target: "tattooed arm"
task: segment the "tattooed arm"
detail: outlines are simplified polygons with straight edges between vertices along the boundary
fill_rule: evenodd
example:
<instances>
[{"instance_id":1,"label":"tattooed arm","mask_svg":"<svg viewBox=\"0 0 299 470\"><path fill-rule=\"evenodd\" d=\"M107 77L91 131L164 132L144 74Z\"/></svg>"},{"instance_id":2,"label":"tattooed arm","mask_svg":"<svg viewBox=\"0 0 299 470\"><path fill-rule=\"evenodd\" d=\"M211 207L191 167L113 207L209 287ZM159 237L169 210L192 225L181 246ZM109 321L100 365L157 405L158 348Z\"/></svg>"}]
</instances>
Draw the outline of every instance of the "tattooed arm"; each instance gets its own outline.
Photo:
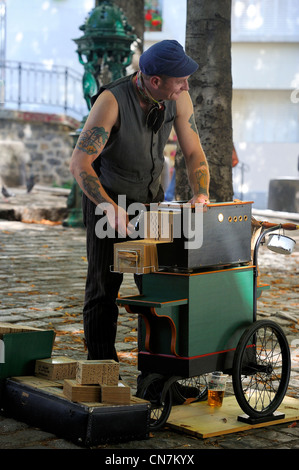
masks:
<instances>
[{"instance_id":1,"label":"tattooed arm","mask_svg":"<svg viewBox=\"0 0 299 470\"><path fill-rule=\"evenodd\" d=\"M112 128L118 124L118 105L112 94L105 90L99 97L92 108L82 131L79 137L71 158L70 169L76 180L84 193L97 205L101 203L105 203L106 212L111 226L121 233L123 236L127 233L128 219L127 213L112 200L105 191L92 166L93 161L97 158L104 148L109 138Z\"/></svg>"},{"instance_id":2,"label":"tattooed arm","mask_svg":"<svg viewBox=\"0 0 299 470\"><path fill-rule=\"evenodd\" d=\"M79 167L73 165L73 172L79 184L88 197L96 203L96 204L107 201L102 186L97 176L94 172L91 166L92 161L100 154L108 139L108 132L102 127L96 127L96 126L90 129L83 130L78 139L75 150L73 155L74 159L81 161L81 165L90 167L78 173L76 171ZM77 159L75 158L77 153ZM89 155L92 158L88 158Z\"/></svg>"},{"instance_id":3,"label":"tattooed arm","mask_svg":"<svg viewBox=\"0 0 299 470\"><path fill-rule=\"evenodd\" d=\"M195 121L193 107L189 93L183 92L177 102L177 114L175 122L175 128L178 138L179 143L185 158L188 174L190 186L193 192L193 196L190 202L193 203L205 203L209 202L209 186L210 180L209 169L206 157L201 145Z\"/></svg>"}]
</instances>

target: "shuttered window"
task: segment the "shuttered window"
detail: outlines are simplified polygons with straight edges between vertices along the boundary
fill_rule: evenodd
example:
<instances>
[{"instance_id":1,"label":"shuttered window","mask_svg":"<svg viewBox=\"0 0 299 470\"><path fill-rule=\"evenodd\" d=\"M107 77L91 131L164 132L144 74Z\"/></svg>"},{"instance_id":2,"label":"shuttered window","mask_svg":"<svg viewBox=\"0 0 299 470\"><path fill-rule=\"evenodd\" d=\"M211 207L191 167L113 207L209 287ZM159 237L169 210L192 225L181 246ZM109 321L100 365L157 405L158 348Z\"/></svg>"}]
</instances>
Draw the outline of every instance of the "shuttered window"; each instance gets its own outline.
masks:
<instances>
[{"instance_id":1,"label":"shuttered window","mask_svg":"<svg viewBox=\"0 0 299 470\"><path fill-rule=\"evenodd\" d=\"M248 41L299 41L299 0L232 0L232 41Z\"/></svg>"}]
</instances>

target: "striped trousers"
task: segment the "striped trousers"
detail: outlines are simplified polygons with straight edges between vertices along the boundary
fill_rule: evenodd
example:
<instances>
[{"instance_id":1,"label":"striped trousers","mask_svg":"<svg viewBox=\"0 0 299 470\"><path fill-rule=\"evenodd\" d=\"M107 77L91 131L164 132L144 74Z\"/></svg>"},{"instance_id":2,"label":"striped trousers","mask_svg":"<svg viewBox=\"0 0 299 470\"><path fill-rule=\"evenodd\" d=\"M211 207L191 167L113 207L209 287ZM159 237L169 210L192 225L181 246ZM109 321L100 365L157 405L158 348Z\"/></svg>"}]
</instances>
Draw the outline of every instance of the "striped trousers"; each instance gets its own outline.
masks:
<instances>
[{"instance_id":1,"label":"striped trousers","mask_svg":"<svg viewBox=\"0 0 299 470\"><path fill-rule=\"evenodd\" d=\"M86 243L88 267L87 273L83 314L83 319L85 340L87 347L89 360L110 359L118 360L117 354L115 348L115 342L117 329L118 311L116 300L123 278L123 274L112 271L113 267L113 257L114 243L117 241L124 241L124 239L106 238L98 238L95 231L97 222L104 216L99 215L95 215L95 206L83 193L82 204L84 223L86 230ZM135 276L135 281L137 286L141 292L142 276Z\"/></svg>"}]
</instances>

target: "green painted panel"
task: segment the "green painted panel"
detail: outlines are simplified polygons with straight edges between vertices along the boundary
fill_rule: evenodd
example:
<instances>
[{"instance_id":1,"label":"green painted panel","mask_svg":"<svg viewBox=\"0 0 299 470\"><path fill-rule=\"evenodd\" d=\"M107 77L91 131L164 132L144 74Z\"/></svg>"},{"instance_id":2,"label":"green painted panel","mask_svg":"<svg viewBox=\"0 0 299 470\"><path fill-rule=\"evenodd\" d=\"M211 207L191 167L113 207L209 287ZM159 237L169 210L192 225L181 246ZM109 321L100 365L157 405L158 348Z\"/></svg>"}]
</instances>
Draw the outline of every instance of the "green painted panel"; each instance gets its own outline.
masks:
<instances>
[{"instance_id":1,"label":"green painted panel","mask_svg":"<svg viewBox=\"0 0 299 470\"><path fill-rule=\"evenodd\" d=\"M223 271L218 271L190 277L189 310L189 356L201 355L229 349L236 347L242 333L247 326L253 322L253 268L237 268Z\"/></svg>"},{"instance_id":2,"label":"green painted panel","mask_svg":"<svg viewBox=\"0 0 299 470\"><path fill-rule=\"evenodd\" d=\"M223 270L217 270L193 275L154 274L144 275L143 287L144 299L160 302L159 306L156 310L157 315L152 321L152 329L151 342L154 353L170 354L171 333L170 322L164 317L168 317L173 321L176 331L176 351L180 356L189 357L219 352L235 348L244 330L253 320L253 289L254 273L252 267L240 267ZM182 298L187 298L189 303L177 302L170 304L162 304L162 302Z\"/></svg>"},{"instance_id":3,"label":"green painted panel","mask_svg":"<svg viewBox=\"0 0 299 470\"><path fill-rule=\"evenodd\" d=\"M169 306L156 310L157 316L149 317L151 328L151 337L150 344L152 352L160 354L165 354L169 355L172 354L171 347L173 331L171 324L172 321L175 328L175 353L181 356L187 356L188 352L188 315L187 306ZM141 324L142 331L139 337L139 345L141 350L145 350L145 334L146 332L143 320Z\"/></svg>"},{"instance_id":4,"label":"green painted panel","mask_svg":"<svg viewBox=\"0 0 299 470\"><path fill-rule=\"evenodd\" d=\"M160 273L154 273L152 274L148 274L143 276L143 294L147 295L153 298L159 299L159 301L168 300L172 298L177 300L181 298L187 298L189 290L189 276L176 274L166 273L168 274Z\"/></svg>"},{"instance_id":5,"label":"green painted panel","mask_svg":"<svg viewBox=\"0 0 299 470\"><path fill-rule=\"evenodd\" d=\"M3 334L1 341L3 341L4 357L4 362L0 364L0 378L5 378L13 376L32 375L34 374L35 360L51 357L55 334L53 330L46 330L44 331L33 331Z\"/></svg>"},{"instance_id":6,"label":"green painted panel","mask_svg":"<svg viewBox=\"0 0 299 470\"><path fill-rule=\"evenodd\" d=\"M189 276L169 273L166 274L158 273L143 275L143 292L145 296L160 301L169 301L176 298L176 305L164 305L156 310L157 315L162 316L169 316L175 325L176 331L176 344L175 349L177 354L181 356L187 356L188 352L188 308L185 301L179 302L179 299L188 299L189 289ZM171 335L170 332L169 322L161 321L155 331L153 341L155 345L155 351L165 355L170 353L169 347Z\"/></svg>"}]
</instances>

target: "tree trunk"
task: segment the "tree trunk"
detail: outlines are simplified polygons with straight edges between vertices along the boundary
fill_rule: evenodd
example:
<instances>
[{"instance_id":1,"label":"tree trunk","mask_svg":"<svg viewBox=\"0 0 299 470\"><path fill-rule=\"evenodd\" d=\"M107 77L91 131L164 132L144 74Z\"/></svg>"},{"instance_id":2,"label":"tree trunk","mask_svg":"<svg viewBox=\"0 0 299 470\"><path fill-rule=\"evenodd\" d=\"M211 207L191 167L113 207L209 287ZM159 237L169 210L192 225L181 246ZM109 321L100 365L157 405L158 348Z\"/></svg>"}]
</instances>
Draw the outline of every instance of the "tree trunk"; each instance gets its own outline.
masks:
<instances>
[{"instance_id":1,"label":"tree trunk","mask_svg":"<svg viewBox=\"0 0 299 470\"><path fill-rule=\"evenodd\" d=\"M232 175L232 153L233 149L231 103L232 95L231 58L231 0L187 0L186 52L200 65L198 71L191 76L189 81L190 87L190 93L194 106L195 118L203 148L206 154L209 164L211 177L210 188L210 199L218 201L229 201L233 198ZM179 150L176 160L177 186L176 199L189 199L191 190L186 191L186 178L183 159Z\"/></svg>"},{"instance_id":2,"label":"tree trunk","mask_svg":"<svg viewBox=\"0 0 299 470\"><path fill-rule=\"evenodd\" d=\"M123 10L123 12L128 21L129 25L134 28L134 33L138 38L137 42L140 55L143 51L144 35L144 0L113 0L113 3Z\"/></svg>"}]
</instances>

